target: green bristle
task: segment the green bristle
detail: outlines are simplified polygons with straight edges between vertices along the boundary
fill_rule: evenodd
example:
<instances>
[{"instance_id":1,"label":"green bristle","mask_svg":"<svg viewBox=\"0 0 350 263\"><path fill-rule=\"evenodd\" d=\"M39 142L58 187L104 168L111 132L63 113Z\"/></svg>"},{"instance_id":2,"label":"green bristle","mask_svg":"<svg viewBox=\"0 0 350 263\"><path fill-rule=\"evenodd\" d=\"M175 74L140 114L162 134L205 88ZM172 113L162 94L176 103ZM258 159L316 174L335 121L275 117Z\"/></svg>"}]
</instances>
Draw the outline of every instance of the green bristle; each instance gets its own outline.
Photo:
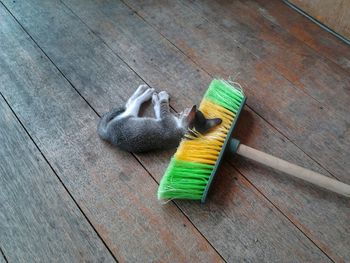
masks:
<instances>
[{"instance_id":1,"label":"green bristle","mask_svg":"<svg viewBox=\"0 0 350 263\"><path fill-rule=\"evenodd\" d=\"M204 96L204 98L213 102L235 113L238 111L244 97L243 93L240 89L235 88L229 83L223 80L215 79L211 82L211 83L207 91Z\"/></svg>"},{"instance_id":2,"label":"green bristle","mask_svg":"<svg viewBox=\"0 0 350 263\"><path fill-rule=\"evenodd\" d=\"M170 199L174 198L181 199L191 199L200 200L214 166L210 165L184 161L173 158L172 159L163 177L159 186L158 193L158 199Z\"/></svg>"}]
</instances>

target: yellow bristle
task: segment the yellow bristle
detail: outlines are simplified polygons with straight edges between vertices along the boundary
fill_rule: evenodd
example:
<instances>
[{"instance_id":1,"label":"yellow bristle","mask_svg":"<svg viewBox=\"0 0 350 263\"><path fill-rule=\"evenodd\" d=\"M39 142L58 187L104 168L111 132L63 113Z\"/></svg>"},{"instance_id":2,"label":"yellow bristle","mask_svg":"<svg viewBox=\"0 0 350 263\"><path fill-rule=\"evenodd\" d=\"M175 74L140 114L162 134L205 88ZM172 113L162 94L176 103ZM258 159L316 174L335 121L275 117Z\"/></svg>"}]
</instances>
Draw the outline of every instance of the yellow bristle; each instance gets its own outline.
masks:
<instances>
[{"instance_id":1,"label":"yellow bristle","mask_svg":"<svg viewBox=\"0 0 350 263\"><path fill-rule=\"evenodd\" d=\"M232 120L235 116L236 115L232 112L212 102L205 99L203 99L200 105L199 110L208 118L215 118L219 116L223 119L230 119ZM228 122L229 125L232 123Z\"/></svg>"},{"instance_id":2,"label":"yellow bristle","mask_svg":"<svg viewBox=\"0 0 350 263\"><path fill-rule=\"evenodd\" d=\"M227 134L232 122L235 117L234 113L216 104L205 99L203 99L198 110L202 111L206 118L221 118L222 122L220 126L204 135L199 134L198 132L194 131L194 135L186 135L187 139L182 140L175 155L175 159L186 161L213 165L215 164L221 149L226 138Z\"/></svg>"}]
</instances>

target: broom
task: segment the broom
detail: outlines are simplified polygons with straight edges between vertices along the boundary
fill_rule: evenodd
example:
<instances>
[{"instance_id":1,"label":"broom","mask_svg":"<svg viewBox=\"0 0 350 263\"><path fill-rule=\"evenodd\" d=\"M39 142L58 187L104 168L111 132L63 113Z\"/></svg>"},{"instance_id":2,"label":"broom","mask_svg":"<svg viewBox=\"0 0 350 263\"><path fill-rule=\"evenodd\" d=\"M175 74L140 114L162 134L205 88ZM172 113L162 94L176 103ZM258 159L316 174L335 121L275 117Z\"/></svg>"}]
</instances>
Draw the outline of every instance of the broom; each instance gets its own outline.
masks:
<instances>
[{"instance_id":1,"label":"broom","mask_svg":"<svg viewBox=\"0 0 350 263\"><path fill-rule=\"evenodd\" d=\"M226 152L235 153L253 160L287 174L301 179L342 195L350 197L350 186L344 183L285 161L242 144L237 139L230 138L246 101L246 97L241 89L237 88L234 83L230 83L224 80L218 79L214 79L211 83L200 105L199 110L208 118L221 118L222 122L219 126L204 135L192 130L182 139L176 152L172 158L168 167L160 183L158 191L158 199L187 199L200 200L203 204L206 199L210 186Z\"/></svg>"}]
</instances>

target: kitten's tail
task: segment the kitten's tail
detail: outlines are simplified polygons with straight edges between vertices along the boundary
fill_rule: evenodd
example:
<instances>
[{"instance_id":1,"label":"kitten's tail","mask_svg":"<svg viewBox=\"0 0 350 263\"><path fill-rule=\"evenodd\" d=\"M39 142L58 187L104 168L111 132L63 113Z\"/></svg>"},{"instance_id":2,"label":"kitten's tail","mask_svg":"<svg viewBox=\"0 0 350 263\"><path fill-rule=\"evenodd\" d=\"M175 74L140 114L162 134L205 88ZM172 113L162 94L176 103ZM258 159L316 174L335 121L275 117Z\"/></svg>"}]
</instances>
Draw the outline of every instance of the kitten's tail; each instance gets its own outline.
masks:
<instances>
[{"instance_id":1,"label":"kitten's tail","mask_svg":"<svg viewBox=\"0 0 350 263\"><path fill-rule=\"evenodd\" d=\"M115 108L117 109L112 109L111 111L104 114L101 118L98 124L97 128L97 132L100 138L107 141L111 138L109 138L108 129L109 122L114 118L120 114L125 111L125 108Z\"/></svg>"}]
</instances>

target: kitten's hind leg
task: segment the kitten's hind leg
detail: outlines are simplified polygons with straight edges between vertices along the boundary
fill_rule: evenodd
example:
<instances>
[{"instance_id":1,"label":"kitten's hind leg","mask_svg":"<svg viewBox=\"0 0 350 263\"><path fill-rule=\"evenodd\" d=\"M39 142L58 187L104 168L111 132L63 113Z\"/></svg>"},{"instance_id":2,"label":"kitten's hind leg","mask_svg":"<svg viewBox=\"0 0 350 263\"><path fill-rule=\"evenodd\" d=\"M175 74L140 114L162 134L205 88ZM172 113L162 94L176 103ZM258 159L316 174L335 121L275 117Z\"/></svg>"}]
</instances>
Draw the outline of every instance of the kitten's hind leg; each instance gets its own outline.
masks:
<instances>
[{"instance_id":1,"label":"kitten's hind leg","mask_svg":"<svg viewBox=\"0 0 350 263\"><path fill-rule=\"evenodd\" d=\"M126 110L123 117L126 116L132 116L137 117L141 106L143 102L147 101L151 98L153 93L154 93L154 89L152 88L147 88L142 94L130 101L129 105L126 106Z\"/></svg>"},{"instance_id":2,"label":"kitten's hind leg","mask_svg":"<svg viewBox=\"0 0 350 263\"><path fill-rule=\"evenodd\" d=\"M114 108L116 109L112 109L111 111L104 114L103 115L99 121L97 129L99 135L102 139L106 140L110 139L109 137L108 130L108 126L110 122L111 121L116 117L124 113L125 109L123 108Z\"/></svg>"},{"instance_id":3,"label":"kitten's hind leg","mask_svg":"<svg viewBox=\"0 0 350 263\"><path fill-rule=\"evenodd\" d=\"M166 115L170 114L169 105L169 95L167 92L163 91L162 91L158 94L154 93L152 97L152 102L154 106L155 115L158 120L162 119L166 117Z\"/></svg>"},{"instance_id":4,"label":"kitten's hind leg","mask_svg":"<svg viewBox=\"0 0 350 263\"><path fill-rule=\"evenodd\" d=\"M140 85L130 98L128 100L126 104L126 107L130 106L131 103L138 97L146 91L149 87L149 86L145 84L141 84L143 85Z\"/></svg>"},{"instance_id":5,"label":"kitten's hind leg","mask_svg":"<svg viewBox=\"0 0 350 263\"><path fill-rule=\"evenodd\" d=\"M154 107L155 116L157 120L160 120L160 103L159 98L157 93L154 93L152 96L152 103Z\"/></svg>"}]
</instances>

